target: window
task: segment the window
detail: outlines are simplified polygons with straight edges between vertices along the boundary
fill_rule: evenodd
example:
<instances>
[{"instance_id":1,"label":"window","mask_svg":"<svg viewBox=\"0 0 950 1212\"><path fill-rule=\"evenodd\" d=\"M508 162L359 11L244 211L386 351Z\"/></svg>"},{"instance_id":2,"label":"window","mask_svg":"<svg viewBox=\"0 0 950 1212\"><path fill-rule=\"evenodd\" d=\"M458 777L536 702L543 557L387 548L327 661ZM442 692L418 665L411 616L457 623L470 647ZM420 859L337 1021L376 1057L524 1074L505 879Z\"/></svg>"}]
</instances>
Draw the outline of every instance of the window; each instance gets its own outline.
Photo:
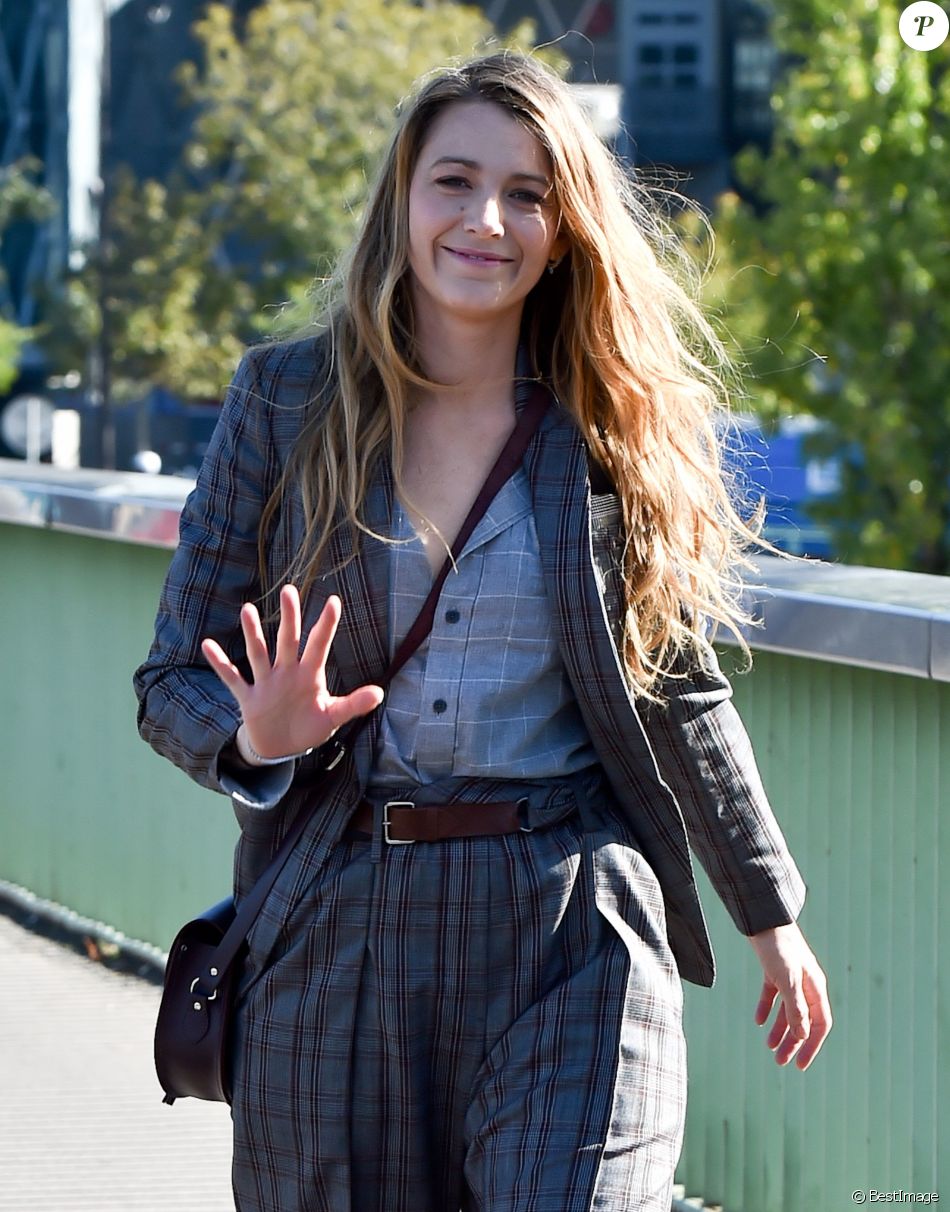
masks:
<instances>
[{"instance_id":1,"label":"window","mask_svg":"<svg viewBox=\"0 0 950 1212\"><path fill-rule=\"evenodd\" d=\"M736 42L734 49L734 84L737 89L769 90L771 86L775 56L775 49L769 42L748 39Z\"/></svg>"},{"instance_id":2,"label":"window","mask_svg":"<svg viewBox=\"0 0 950 1212\"><path fill-rule=\"evenodd\" d=\"M700 90L711 67L707 61L713 53L713 29L708 0L636 0L631 1L637 26L634 35L634 58L637 87L671 93Z\"/></svg>"}]
</instances>

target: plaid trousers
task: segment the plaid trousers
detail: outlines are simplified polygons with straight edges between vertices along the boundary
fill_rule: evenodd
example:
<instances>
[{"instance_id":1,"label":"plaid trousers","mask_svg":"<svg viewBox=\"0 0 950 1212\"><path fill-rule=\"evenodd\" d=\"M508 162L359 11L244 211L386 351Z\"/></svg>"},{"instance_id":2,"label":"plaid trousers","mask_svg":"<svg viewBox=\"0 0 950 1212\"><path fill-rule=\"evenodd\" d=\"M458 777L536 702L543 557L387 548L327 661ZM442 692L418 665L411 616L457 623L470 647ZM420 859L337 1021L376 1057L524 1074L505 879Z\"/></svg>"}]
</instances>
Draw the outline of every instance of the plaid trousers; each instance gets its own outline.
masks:
<instances>
[{"instance_id":1,"label":"plaid trousers","mask_svg":"<svg viewBox=\"0 0 950 1212\"><path fill-rule=\"evenodd\" d=\"M257 971L252 950L234 1038L234 1196L238 1212L670 1212L673 1173L682 1142L686 1080L680 979L667 940L660 887L613 805L599 767L543 784L469 779L427 786L426 802L472 801L528 796L534 832L398 846L342 840L296 909L275 949Z\"/></svg>"}]
</instances>

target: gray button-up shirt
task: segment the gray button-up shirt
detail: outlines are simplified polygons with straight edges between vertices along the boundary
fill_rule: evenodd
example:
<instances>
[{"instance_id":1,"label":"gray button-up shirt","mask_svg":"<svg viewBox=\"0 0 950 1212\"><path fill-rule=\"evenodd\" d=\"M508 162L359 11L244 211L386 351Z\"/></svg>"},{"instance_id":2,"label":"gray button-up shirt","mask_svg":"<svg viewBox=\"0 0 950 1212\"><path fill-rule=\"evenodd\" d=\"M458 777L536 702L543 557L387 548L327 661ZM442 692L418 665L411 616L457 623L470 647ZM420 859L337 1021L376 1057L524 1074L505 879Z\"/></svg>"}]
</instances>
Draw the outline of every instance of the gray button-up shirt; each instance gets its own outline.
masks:
<instances>
[{"instance_id":1,"label":"gray button-up shirt","mask_svg":"<svg viewBox=\"0 0 950 1212\"><path fill-rule=\"evenodd\" d=\"M368 790L432 782L447 776L537 779L570 773L593 764L597 759L561 660L545 590L527 475L520 467L499 491L474 530L442 588L432 631L391 683L384 707ZM424 548L399 500L394 496L391 538L411 540L391 548L389 612L390 658L409 629L429 591L433 578Z\"/></svg>"}]
</instances>

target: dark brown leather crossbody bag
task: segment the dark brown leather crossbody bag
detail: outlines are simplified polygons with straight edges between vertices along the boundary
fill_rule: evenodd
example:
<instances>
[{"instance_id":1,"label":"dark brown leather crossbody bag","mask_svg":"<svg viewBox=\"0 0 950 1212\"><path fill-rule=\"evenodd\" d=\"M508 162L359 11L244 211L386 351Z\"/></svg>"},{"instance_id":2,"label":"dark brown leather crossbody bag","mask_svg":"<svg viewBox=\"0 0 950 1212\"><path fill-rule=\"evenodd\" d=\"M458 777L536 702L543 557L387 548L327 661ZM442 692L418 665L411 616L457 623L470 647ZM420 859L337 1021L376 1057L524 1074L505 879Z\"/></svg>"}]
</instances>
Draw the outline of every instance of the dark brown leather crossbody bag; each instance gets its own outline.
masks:
<instances>
[{"instance_id":1,"label":"dark brown leather crossbody bag","mask_svg":"<svg viewBox=\"0 0 950 1212\"><path fill-rule=\"evenodd\" d=\"M222 900L180 929L169 952L154 1039L155 1068L167 1103L172 1104L176 1098L191 1097L230 1103L230 1023L246 937L277 878L320 803L319 799L299 812L274 857L236 911L232 898ZM514 429L491 470L453 544L451 557L456 561L473 530L502 485L513 475L552 398L541 384L534 385ZM453 562L447 558L415 622L402 642L380 684L386 690L391 680L430 632L440 591ZM322 748L319 768L329 772L339 763L372 713L352 721Z\"/></svg>"}]
</instances>

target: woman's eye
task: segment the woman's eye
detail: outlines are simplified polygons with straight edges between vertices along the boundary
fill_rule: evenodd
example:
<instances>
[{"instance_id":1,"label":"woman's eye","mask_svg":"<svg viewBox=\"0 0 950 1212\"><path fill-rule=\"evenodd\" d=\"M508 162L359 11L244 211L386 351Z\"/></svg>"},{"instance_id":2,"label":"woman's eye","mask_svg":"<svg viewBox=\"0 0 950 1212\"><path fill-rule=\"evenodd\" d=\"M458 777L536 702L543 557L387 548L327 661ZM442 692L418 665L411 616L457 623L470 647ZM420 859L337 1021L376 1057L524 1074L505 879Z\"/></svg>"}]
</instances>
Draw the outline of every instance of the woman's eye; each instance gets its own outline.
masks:
<instances>
[{"instance_id":1,"label":"woman's eye","mask_svg":"<svg viewBox=\"0 0 950 1212\"><path fill-rule=\"evenodd\" d=\"M532 191L526 190L518 190L512 195L515 199L521 202L532 205L541 205L544 200L543 196Z\"/></svg>"},{"instance_id":2,"label":"woman's eye","mask_svg":"<svg viewBox=\"0 0 950 1212\"><path fill-rule=\"evenodd\" d=\"M436 185L445 186L451 188L465 187L469 184L465 178L448 176L450 177L441 177L436 180Z\"/></svg>"}]
</instances>

